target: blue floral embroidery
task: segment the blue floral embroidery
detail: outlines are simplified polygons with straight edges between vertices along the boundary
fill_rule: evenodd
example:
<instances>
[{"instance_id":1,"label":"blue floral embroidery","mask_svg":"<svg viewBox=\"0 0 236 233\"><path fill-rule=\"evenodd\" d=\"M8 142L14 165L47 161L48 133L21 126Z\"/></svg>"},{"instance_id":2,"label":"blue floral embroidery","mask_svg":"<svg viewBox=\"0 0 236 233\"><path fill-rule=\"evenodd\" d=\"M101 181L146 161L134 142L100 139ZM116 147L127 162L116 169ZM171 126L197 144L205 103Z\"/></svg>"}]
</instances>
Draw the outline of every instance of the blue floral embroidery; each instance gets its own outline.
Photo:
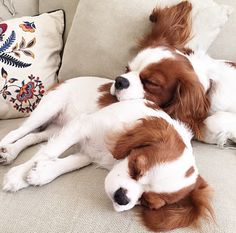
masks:
<instances>
[{"instance_id":1,"label":"blue floral embroidery","mask_svg":"<svg viewBox=\"0 0 236 233\"><path fill-rule=\"evenodd\" d=\"M0 62L5 63L5 64L20 68L25 68L30 66L31 64L29 63L25 63L17 59L10 55L8 54L13 52L14 51L7 52L7 51L15 41L16 39L16 34L14 30L13 30L10 36L4 41L2 45L0 45ZM2 28L6 30L6 26L5 28L1 27ZM33 56L35 55L30 54Z\"/></svg>"}]
</instances>

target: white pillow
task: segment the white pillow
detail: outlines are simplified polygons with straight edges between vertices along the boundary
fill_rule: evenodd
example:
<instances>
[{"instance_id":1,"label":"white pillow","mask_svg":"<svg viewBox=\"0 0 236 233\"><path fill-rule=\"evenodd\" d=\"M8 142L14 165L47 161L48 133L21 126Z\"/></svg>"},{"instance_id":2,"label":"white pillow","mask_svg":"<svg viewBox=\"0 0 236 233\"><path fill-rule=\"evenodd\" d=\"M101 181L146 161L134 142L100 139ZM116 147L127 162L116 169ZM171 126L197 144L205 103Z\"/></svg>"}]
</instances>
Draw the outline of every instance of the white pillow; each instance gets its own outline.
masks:
<instances>
[{"instance_id":1,"label":"white pillow","mask_svg":"<svg viewBox=\"0 0 236 233\"><path fill-rule=\"evenodd\" d=\"M38 16L30 17L25 17L8 20L0 23L0 119L22 117L27 115L32 112L40 101L45 91L57 82L57 73L61 60L60 55L63 45L62 37L64 29L64 15L62 9L51 13L45 13Z\"/></svg>"},{"instance_id":2,"label":"white pillow","mask_svg":"<svg viewBox=\"0 0 236 233\"><path fill-rule=\"evenodd\" d=\"M193 50L200 49L206 52L219 33L222 26L227 22L229 15L233 12L233 8L229 6L219 4L212 0L187 0L191 2L193 7L192 12L192 39L188 42L187 46ZM175 5L181 2L181 0L157 0L157 4L162 7Z\"/></svg>"}]
</instances>

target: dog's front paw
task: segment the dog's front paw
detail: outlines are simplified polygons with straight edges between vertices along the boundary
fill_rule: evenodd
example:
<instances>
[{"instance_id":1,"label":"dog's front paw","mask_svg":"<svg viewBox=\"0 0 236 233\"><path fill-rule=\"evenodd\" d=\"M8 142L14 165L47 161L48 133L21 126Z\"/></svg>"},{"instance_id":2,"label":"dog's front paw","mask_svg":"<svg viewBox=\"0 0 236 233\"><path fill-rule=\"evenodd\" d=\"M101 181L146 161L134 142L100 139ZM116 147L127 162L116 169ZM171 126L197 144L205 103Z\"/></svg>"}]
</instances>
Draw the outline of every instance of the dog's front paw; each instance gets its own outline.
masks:
<instances>
[{"instance_id":1,"label":"dog's front paw","mask_svg":"<svg viewBox=\"0 0 236 233\"><path fill-rule=\"evenodd\" d=\"M57 176L57 174L53 167L56 162L56 160L44 160L42 161L37 161L28 173L26 177L26 181L31 185L37 186L41 186L50 182L56 178Z\"/></svg>"},{"instance_id":2,"label":"dog's front paw","mask_svg":"<svg viewBox=\"0 0 236 233\"><path fill-rule=\"evenodd\" d=\"M4 176L3 183L3 189L4 191L15 192L28 186L30 185L25 181L25 171L24 167L17 166L19 167L14 167L10 169L6 175Z\"/></svg>"},{"instance_id":3,"label":"dog's front paw","mask_svg":"<svg viewBox=\"0 0 236 233\"><path fill-rule=\"evenodd\" d=\"M0 146L0 164L6 165L11 163L17 156L17 154L14 150L12 145L10 144L6 146Z\"/></svg>"}]
</instances>

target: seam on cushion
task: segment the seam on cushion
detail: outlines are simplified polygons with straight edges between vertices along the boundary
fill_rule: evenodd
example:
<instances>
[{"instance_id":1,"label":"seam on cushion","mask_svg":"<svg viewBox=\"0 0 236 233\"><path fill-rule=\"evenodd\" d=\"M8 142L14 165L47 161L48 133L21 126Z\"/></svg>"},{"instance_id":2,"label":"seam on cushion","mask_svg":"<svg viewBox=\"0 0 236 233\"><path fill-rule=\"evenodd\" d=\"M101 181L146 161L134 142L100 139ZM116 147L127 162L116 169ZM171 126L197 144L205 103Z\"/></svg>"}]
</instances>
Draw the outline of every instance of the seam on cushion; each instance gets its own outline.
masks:
<instances>
[{"instance_id":1,"label":"seam on cushion","mask_svg":"<svg viewBox=\"0 0 236 233\"><path fill-rule=\"evenodd\" d=\"M16 14L15 6L14 5L13 0L1 0L2 4L8 11L12 16L15 16Z\"/></svg>"}]
</instances>

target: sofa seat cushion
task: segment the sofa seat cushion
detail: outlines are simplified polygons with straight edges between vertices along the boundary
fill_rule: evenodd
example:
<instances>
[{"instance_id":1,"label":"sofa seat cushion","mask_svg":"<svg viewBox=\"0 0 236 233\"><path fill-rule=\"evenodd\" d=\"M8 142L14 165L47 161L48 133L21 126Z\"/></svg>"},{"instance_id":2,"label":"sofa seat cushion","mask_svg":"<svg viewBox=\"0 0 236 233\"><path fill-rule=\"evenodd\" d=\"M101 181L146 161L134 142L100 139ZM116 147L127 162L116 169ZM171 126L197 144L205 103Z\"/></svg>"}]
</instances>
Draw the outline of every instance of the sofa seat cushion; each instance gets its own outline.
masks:
<instances>
[{"instance_id":1,"label":"sofa seat cushion","mask_svg":"<svg viewBox=\"0 0 236 233\"><path fill-rule=\"evenodd\" d=\"M16 193L6 193L0 190L0 232L9 233L30 233L34 232L61 233L69 232L73 233L92 232L100 233L109 232L129 233L140 232L148 232L141 224L136 215L135 210L120 213L116 213L113 209L112 204L106 195L104 189L104 181L107 171L103 169L97 169L93 165L74 172L61 176L49 184L41 187L31 187L22 190ZM211 184L215 191L213 204L216 214L216 219L217 225L211 224L212 225L203 224L202 232L207 233L235 233L236 225L235 217L236 209L236 171L235 167L236 161L236 151L228 149L222 150L213 145L208 145L196 142L194 142L194 149L199 169L204 178ZM12 167L27 161L37 150L40 146L34 146L24 151L11 166L0 166L0 182L2 183L4 174ZM0 139L8 132L20 125L23 119L15 120L0 120ZM199 232L188 228L172 231L178 233L195 233Z\"/></svg>"}]
</instances>

